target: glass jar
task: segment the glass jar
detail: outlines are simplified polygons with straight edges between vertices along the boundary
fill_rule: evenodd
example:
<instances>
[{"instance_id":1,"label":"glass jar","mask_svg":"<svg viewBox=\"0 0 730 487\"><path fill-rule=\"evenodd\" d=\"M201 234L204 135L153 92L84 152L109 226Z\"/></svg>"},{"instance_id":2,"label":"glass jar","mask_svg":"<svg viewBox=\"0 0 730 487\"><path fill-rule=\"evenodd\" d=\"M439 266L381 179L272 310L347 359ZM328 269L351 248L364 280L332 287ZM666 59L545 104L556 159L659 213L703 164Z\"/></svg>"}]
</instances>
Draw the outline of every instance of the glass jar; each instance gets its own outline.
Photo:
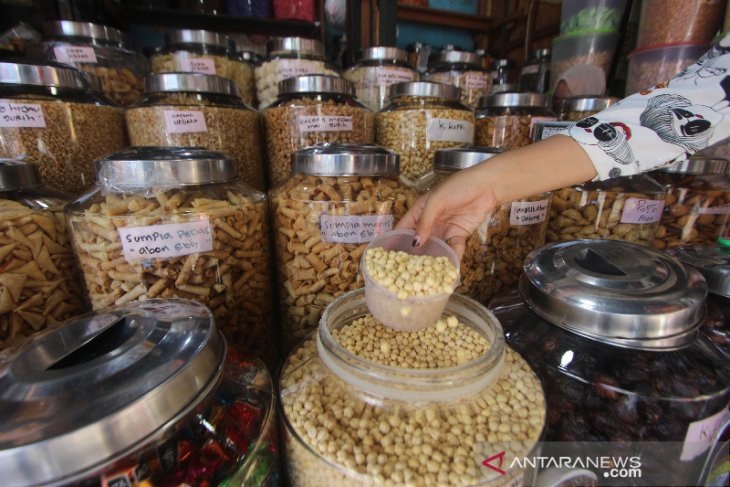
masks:
<instances>
[{"instance_id":1,"label":"glass jar","mask_svg":"<svg viewBox=\"0 0 730 487\"><path fill-rule=\"evenodd\" d=\"M370 47L362 51L356 64L343 73L343 77L353 83L357 98L373 112L377 112L387 104L390 86L401 82L418 81L420 74L406 63L408 53L403 49L392 47Z\"/></svg>"},{"instance_id":2,"label":"glass jar","mask_svg":"<svg viewBox=\"0 0 730 487\"><path fill-rule=\"evenodd\" d=\"M141 148L128 149L98 160L98 185L65 208L71 239L83 276L87 296L94 310L144 299L177 297L196 300L211 309L218 325L231 345L258 356L271 366L275 366L277 354L269 263L268 207L265 195L236 180L236 170L233 160L221 153L195 148Z\"/></svg>"},{"instance_id":3,"label":"glass jar","mask_svg":"<svg viewBox=\"0 0 730 487\"><path fill-rule=\"evenodd\" d=\"M84 311L70 244L63 215L63 207L72 197L42 186L37 169L34 165L20 161L0 159L0 270L0 350L23 338L27 337L47 328L53 328Z\"/></svg>"},{"instance_id":4,"label":"glass jar","mask_svg":"<svg viewBox=\"0 0 730 487\"><path fill-rule=\"evenodd\" d=\"M126 146L126 141L123 111L104 98L95 95L89 90L81 72L71 67L58 64L47 65L26 61L0 62L0 158L20 158L38 166L42 182L53 188L73 194L78 194L95 182L93 162L98 157Z\"/></svg>"},{"instance_id":5,"label":"glass jar","mask_svg":"<svg viewBox=\"0 0 730 487\"><path fill-rule=\"evenodd\" d=\"M424 76L424 80L442 83L454 86L460 89L460 99L462 103L473 109L477 107L480 98L490 92L491 86L491 79L486 69L482 67L480 57L475 53L456 50L439 51L430 61L428 70Z\"/></svg>"},{"instance_id":6,"label":"glass jar","mask_svg":"<svg viewBox=\"0 0 730 487\"><path fill-rule=\"evenodd\" d=\"M195 146L222 152L232 157L236 163L238 178L259 191L266 191L266 178L262 155L262 147L258 113L244 104L238 94L238 90L232 80L199 73L166 73L149 76L146 81L145 97L142 101L127 109L125 115L131 146Z\"/></svg>"},{"instance_id":7,"label":"glass jar","mask_svg":"<svg viewBox=\"0 0 730 487\"><path fill-rule=\"evenodd\" d=\"M396 154L378 147L343 144L326 144L294 152L292 159L293 177L271 192L276 257L278 268L279 297L283 345L287 352L315 328L325 307L337 297L350 290L362 287L364 283L359 272L360 258L369 242L381 233L390 231L415 200L415 193L401 186L398 180L398 158Z\"/></svg>"},{"instance_id":8,"label":"glass jar","mask_svg":"<svg viewBox=\"0 0 730 487\"><path fill-rule=\"evenodd\" d=\"M407 46L408 54L408 62L410 66L421 74L425 73L428 67L428 62L432 49L430 45L422 42L416 42Z\"/></svg>"},{"instance_id":9,"label":"glass jar","mask_svg":"<svg viewBox=\"0 0 730 487\"><path fill-rule=\"evenodd\" d=\"M279 92L279 83L288 78L297 76L318 74L334 76L340 75L336 66L326 60L322 44L317 40L298 37L272 38L267 44L267 54L265 58L255 69L256 97L259 103L258 108L263 110L276 100Z\"/></svg>"},{"instance_id":10,"label":"glass jar","mask_svg":"<svg viewBox=\"0 0 730 487\"><path fill-rule=\"evenodd\" d=\"M292 20L299 20L307 22L314 22L316 18L315 0L271 0L272 2L273 15L275 19Z\"/></svg>"},{"instance_id":11,"label":"glass jar","mask_svg":"<svg viewBox=\"0 0 730 487\"><path fill-rule=\"evenodd\" d=\"M293 487L348 485L511 485L518 478L532 485L531 472L509 467L515 455L525 455L535 447L545 420L544 399L539 381L523 359L504 344L501 326L488 310L465 296L453 294L443 314L457 319L462 331L488 343L483 349L457 366L440 367L435 363L436 349L420 350L419 358L434 365L422 368L406 368L395 354L382 354L380 361L366 358L352 350L352 341L360 342L362 349L383 348L380 333L384 326L377 324L377 335L358 332L357 321L369 318L364 290L357 290L340 297L327 308L315 335L301 343L285 362L280 381L284 428L283 437L289 478ZM501 476L480 463L493 455L493 451L505 451L505 474ZM417 333L390 331L391 340L413 340ZM342 340L346 329L350 330L350 347Z\"/></svg>"},{"instance_id":12,"label":"glass jar","mask_svg":"<svg viewBox=\"0 0 730 487\"><path fill-rule=\"evenodd\" d=\"M436 150L450 147L474 145L474 112L459 101L459 89L445 84L427 82L395 83L390 90L390 104L376 115L376 140L378 144L396 151L401 157L401 175L409 184L416 185L418 180L431 171Z\"/></svg>"},{"instance_id":13,"label":"glass jar","mask_svg":"<svg viewBox=\"0 0 730 487\"><path fill-rule=\"evenodd\" d=\"M656 233L652 246L660 250L664 250L685 244L698 245L714 245L717 239L725 233L730 213L730 181L727 176L730 164L727 160L707 157L694 157L661 170L652 171L650 175L667 188L666 203L659 227Z\"/></svg>"},{"instance_id":14,"label":"glass jar","mask_svg":"<svg viewBox=\"0 0 730 487\"><path fill-rule=\"evenodd\" d=\"M257 55L253 52L249 51L240 51L237 55L237 59L242 63L237 84L240 96L246 104L254 108L258 106L256 99L256 93L254 73L254 67Z\"/></svg>"},{"instance_id":15,"label":"glass jar","mask_svg":"<svg viewBox=\"0 0 730 487\"><path fill-rule=\"evenodd\" d=\"M259 18L271 18L272 16L271 0L226 0L226 7L228 15Z\"/></svg>"},{"instance_id":16,"label":"glass jar","mask_svg":"<svg viewBox=\"0 0 730 487\"><path fill-rule=\"evenodd\" d=\"M563 100L559 110L559 120L564 121L578 121L584 118L589 117L617 103L620 98L607 96L582 96L570 97Z\"/></svg>"},{"instance_id":17,"label":"glass jar","mask_svg":"<svg viewBox=\"0 0 730 487\"><path fill-rule=\"evenodd\" d=\"M642 483L649 485L701 485L700 479L693 476L701 467L727 416L730 397L730 370L727 359L704 337L697 335L697 327L702 319L707 286L699 273L686 268L677 260L659 251L625 242L580 240L546 246L528 256L520 283L520 295L502 299L491 308L503 326L508 343L524 356L540 377L545 388L548 405L546 441L559 443L558 447L573 444L582 447L581 456L640 456ZM540 454L555 454L547 447Z\"/></svg>"},{"instance_id":18,"label":"glass jar","mask_svg":"<svg viewBox=\"0 0 730 487\"><path fill-rule=\"evenodd\" d=\"M516 87L516 65L514 61L510 59L494 59L488 69L492 79L492 93L495 93L505 91L514 91Z\"/></svg>"},{"instance_id":19,"label":"glass jar","mask_svg":"<svg viewBox=\"0 0 730 487\"><path fill-rule=\"evenodd\" d=\"M370 143L374 142L375 116L355 98L352 83L338 77L322 75L308 75L287 79L280 83L278 100L262 111L262 117L268 164L269 184L274 188L292 176L291 167L292 155L296 150L320 143Z\"/></svg>"},{"instance_id":20,"label":"glass jar","mask_svg":"<svg viewBox=\"0 0 730 487\"><path fill-rule=\"evenodd\" d=\"M551 51L548 47L532 52L530 58L521 69L518 82L519 92L531 92L544 93L549 90Z\"/></svg>"},{"instance_id":21,"label":"glass jar","mask_svg":"<svg viewBox=\"0 0 730 487\"><path fill-rule=\"evenodd\" d=\"M516 93L507 92L483 96L479 102L479 108L476 113L475 144L482 146L498 147L507 150L529 145L532 141L535 124L539 122L556 120L556 118L545 105L545 97L540 93Z\"/></svg>"},{"instance_id":22,"label":"glass jar","mask_svg":"<svg viewBox=\"0 0 730 487\"><path fill-rule=\"evenodd\" d=\"M561 242L579 239L603 239L627 241L647 246L651 245L665 206L666 189L649 177L644 175L615 178L603 181L588 182L582 185L560 189L552 193L548 223L547 242Z\"/></svg>"},{"instance_id":23,"label":"glass jar","mask_svg":"<svg viewBox=\"0 0 730 487\"><path fill-rule=\"evenodd\" d=\"M277 481L279 474L275 395L271 378L262 362L242 355L227 345L215 326L211 312L199 303L176 299L152 299L85 315L35 340L29 340L0 355L0 414L3 419L3 436L0 442L0 467L6 484L21 487L42 485L71 486L134 486L159 487L184 484L268 486ZM32 410L32 422L26 415Z\"/></svg>"}]
</instances>

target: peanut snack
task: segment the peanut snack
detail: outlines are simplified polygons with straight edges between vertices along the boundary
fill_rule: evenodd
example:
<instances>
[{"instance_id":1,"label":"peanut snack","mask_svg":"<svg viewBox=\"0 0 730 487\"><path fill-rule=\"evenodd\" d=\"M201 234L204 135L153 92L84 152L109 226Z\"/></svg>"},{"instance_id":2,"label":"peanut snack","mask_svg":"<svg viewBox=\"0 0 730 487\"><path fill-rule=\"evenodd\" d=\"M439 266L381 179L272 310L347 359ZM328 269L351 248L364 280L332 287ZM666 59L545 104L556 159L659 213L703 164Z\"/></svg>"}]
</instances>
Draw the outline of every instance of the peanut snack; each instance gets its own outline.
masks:
<instances>
[{"instance_id":1,"label":"peanut snack","mask_svg":"<svg viewBox=\"0 0 730 487\"><path fill-rule=\"evenodd\" d=\"M79 67L84 71L90 72L100 78L104 93L109 99L122 106L128 106L142 99L144 91L144 77L136 74L127 68L119 67L105 67L93 64L85 64Z\"/></svg>"}]
</instances>

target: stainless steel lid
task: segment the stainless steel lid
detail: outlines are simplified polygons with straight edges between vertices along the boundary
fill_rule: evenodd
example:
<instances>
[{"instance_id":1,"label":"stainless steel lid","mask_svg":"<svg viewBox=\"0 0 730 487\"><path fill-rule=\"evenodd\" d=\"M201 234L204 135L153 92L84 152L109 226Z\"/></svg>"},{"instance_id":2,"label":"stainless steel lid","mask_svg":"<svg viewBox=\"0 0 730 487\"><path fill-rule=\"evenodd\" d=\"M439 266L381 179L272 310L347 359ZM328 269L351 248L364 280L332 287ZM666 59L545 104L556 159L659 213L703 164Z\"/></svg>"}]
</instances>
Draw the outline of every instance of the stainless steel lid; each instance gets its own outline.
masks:
<instances>
[{"instance_id":1,"label":"stainless steel lid","mask_svg":"<svg viewBox=\"0 0 730 487\"><path fill-rule=\"evenodd\" d=\"M39 63L31 61L21 60L23 61L0 61L0 84L9 84L43 86L62 88L86 89L87 85L80 71L70 66L54 63Z\"/></svg>"},{"instance_id":2,"label":"stainless steel lid","mask_svg":"<svg viewBox=\"0 0 730 487\"><path fill-rule=\"evenodd\" d=\"M451 101L459 101L460 89L454 86L440 83L428 82L405 82L391 85L389 93L390 98L402 96L429 97L442 98Z\"/></svg>"},{"instance_id":3,"label":"stainless steel lid","mask_svg":"<svg viewBox=\"0 0 730 487\"><path fill-rule=\"evenodd\" d=\"M229 50L235 53L235 42L225 34L205 30L189 29L171 30L165 34L165 44L169 46L179 44L201 44L221 47Z\"/></svg>"},{"instance_id":4,"label":"stainless steel lid","mask_svg":"<svg viewBox=\"0 0 730 487\"><path fill-rule=\"evenodd\" d=\"M666 250L666 252L677 258L685 264L696 268L703 276L707 282L709 293L730 298L730 253L723 252L720 248L709 246L697 246L685 245Z\"/></svg>"},{"instance_id":5,"label":"stainless steel lid","mask_svg":"<svg viewBox=\"0 0 730 487\"><path fill-rule=\"evenodd\" d=\"M399 157L396 152L379 146L360 144L326 144L316 145L296 151L292 156L292 172L297 173L322 176L345 176L349 175L361 177L390 176L397 176L399 172Z\"/></svg>"},{"instance_id":6,"label":"stainless steel lid","mask_svg":"<svg viewBox=\"0 0 730 487\"><path fill-rule=\"evenodd\" d=\"M727 174L730 169L730 163L727 159L707 157L693 156L686 160L658 170L669 173L676 173L696 175L713 175L711 174L723 175Z\"/></svg>"},{"instance_id":7,"label":"stainless steel lid","mask_svg":"<svg viewBox=\"0 0 730 487\"><path fill-rule=\"evenodd\" d=\"M0 465L4 485L23 486L71 483L119 458L191 411L214 389L223 369L226 345L214 325L212 314L204 305L188 300L164 300L152 299L85 315L22 346L19 350L0 354Z\"/></svg>"},{"instance_id":8,"label":"stainless steel lid","mask_svg":"<svg viewBox=\"0 0 730 487\"><path fill-rule=\"evenodd\" d=\"M9 191L37 186L41 184L40 176L37 167L33 164L14 159L0 159L0 191Z\"/></svg>"},{"instance_id":9,"label":"stainless steel lid","mask_svg":"<svg viewBox=\"0 0 730 487\"><path fill-rule=\"evenodd\" d=\"M408 57L408 52L404 49L395 47L381 46L371 47L363 49L359 54L358 60L393 60L406 61Z\"/></svg>"},{"instance_id":10,"label":"stainless steel lid","mask_svg":"<svg viewBox=\"0 0 730 487\"><path fill-rule=\"evenodd\" d=\"M211 151L197 147L131 147L97 160L96 159L97 179L98 183L105 191L139 188L176 187L227 182L234 180L237 176L233 159L220 152Z\"/></svg>"},{"instance_id":11,"label":"stainless steel lid","mask_svg":"<svg viewBox=\"0 0 730 487\"><path fill-rule=\"evenodd\" d=\"M620 98L607 96L578 96L568 98L563 101L561 108L562 111L584 111L597 112L607 108L612 105L618 102Z\"/></svg>"},{"instance_id":12,"label":"stainless steel lid","mask_svg":"<svg viewBox=\"0 0 730 487\"><path fill-rule=\"evenodd\" d=\"M443 63L464 63L481 65L481 59L479 55L473 52L456 50L442 50L435 53L429 63L431 65Z\"/></svg>"},{"instance_id":13,"label":"stainless steel lid","mask_svg":"<svg viewBox=\"0 0 730 487\"><path fill-rule=\"evenodd\" d=\"M457 147L437 150L435 154L433 165L434 170L445 171L456 171L469 168L487 160L502 152L502 148L472 146L466 147Z\"/></svg>"},{"instance_id":14,"label":"stainless steel lid","mask_svg":"<svg viewBox=\"0 0 730 487\"><path fill-rule=\"evenodd\" d=\"M479 102L479 108L514 107L545 107L545 98L543 94L535 92L500 92L480 97Z\"/></svg>"},{"instance_id":15,"label":"stainless steel lid","mask_svg":"<svg viewBox=\"0 0 730 487\"><path fill-rule=\"evenodd\" d=\"M65 20L59 21L52 21L44 23L43 30L45 36L51 38L68 38L72 37L89 39L105 43L122 45L126 43L126 35L120 30L103 25L86 22L81 22Z\"/></svg>"},{"instance_id":16,"label":"stainless steel lid","mask_svg":"<svg viewBox=\"0 0 730 487\"><path fill-rule=\"evenodd\" d=\"M321 42L315 39L296 37L276 37L267 41L267 52L269 53L282 51L309 54L324 55L324 49Z\"/></svg>"},{"instance_id":17,"label":"stainless steel lid","mask_svg":"<svg viewBox=\"0 0 730 487\"><path fill-rule=\"evenodd\" d=\"M679 348L691 342L703 317L707 288L705 281L696 270L683 266L678 260L660 251L625 242L602 240L580 240L553 244L534 251L527 256L519 285L520 292L531 309L540 316L551 323L572 332L589 338L621 347L652 350Z\"/></svg>"},{"instance_id":18,"label":"stainless steel lid","mask_svg":"<svg viewBox=\"0 0 730 487\"><path fill-rule=\"evenodd\" d=\"M239 91L234 81L230 79L214 75L199 73L161 73L148 75L145 79L145 93L166 92L185 92L214 93L235 96L239 96Z\"/></svg>"},{"instance_id":19,"label":"stainless steel lid","mask_svg":"<svg viewBox=\"0 0 730 487\"><path fill-rule=\"evenodd\" d=\"M278 83L278 95L298 93L331 93L346 94L350 95L354 94L354 85L348 80L336 76L324 75L305 75L284 79Z\"/></svg>"}]
</instances>

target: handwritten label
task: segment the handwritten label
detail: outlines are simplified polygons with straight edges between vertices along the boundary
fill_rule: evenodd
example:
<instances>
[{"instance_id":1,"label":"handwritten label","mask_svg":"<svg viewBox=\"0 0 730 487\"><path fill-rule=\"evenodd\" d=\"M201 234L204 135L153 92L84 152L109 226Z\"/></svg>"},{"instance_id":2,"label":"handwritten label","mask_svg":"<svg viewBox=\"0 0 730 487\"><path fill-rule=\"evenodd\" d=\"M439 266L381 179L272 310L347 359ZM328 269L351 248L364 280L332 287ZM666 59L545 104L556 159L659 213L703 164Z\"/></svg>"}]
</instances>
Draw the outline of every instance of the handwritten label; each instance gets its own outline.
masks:
<instances>
[{"instance_id":1,"label":"handwritten label","mask_svg":"<svg viewBox=\"0 0 730 487\"><path fill-rule=\"evenodd\" d=\"M482 89L488 89L488 74L467 74L465 78L465 85L466 89L473 89L477 90Z\"/></svg>"},{"instance_id":2,"label":"handwritten label","mask_svg":"<svg viewBox=\"0 0 730 487\"><path fill-rule=\"evenodd\" d=\"M684 440L682 452L680 457L681 461L691 461L705 452L713 445L716 440L717 435L721 428L730 418L730 411L725 408L714 415L704 419L690 423Z\"/></svg>"},{"instance_id":3,"label":"handwritten label","mask_svg":"<svg viewBox=\"0 0 730 487\"><path fill-rule=\"evenodd\" d=\"M381 234L392 230L394 225L394 217L391 215L368 215L348 216L322 215L320 222L322 240L327 242L344 243L366 243Z\"/></svg>"},{"instance_id":4,"label":"handwritten label","mask_svg":"<svg viewBox=\"0 0 730 487\"><path fill-rule=\"evenodd\" d=\"M340 131L353 131L353 124L352 117L348 116L298 116L297 121L300 132L317 132Z\"/></svg>"},{"instance_id":5,"label":"handwritten label","mask_svg":"<svg viewBox=\"0 0 730 487\"><path fill-rule=\"evenodd\" d=\"M632 224L649 224L659 222L663 213L664 205L664 200L651 200L636 198L628 198L625 203L620 222Z\"/></svg>"},{"instance_id":6,"label":"handwritten label","mask_svg":"<svg viewBox=\"0 0 730 487\"><path fill-rule=\"evenodd\" d=\"M377 84L382 85L389 86L397 83L414 81L416 78L416 74L410 71L391 68L377 68L376 73Z\"/></svg>"},{"instance_id":7,"label":"handwritten label","mask_svg":"<svg viewBox=\"0 0 730 487\"><path fill-rule=\"evenodd\" d=\"M93 48L89 47L63 46L57 46L53 48L56 61L63 63L97 63L97 59Z\"/></svg>"},{"instance_id":8,"label":"handwritten label","mask_svg":"<svg viewBox=\"0 0 730 487\"><path fill-rule=\"evenodd\" d=\"M187 72L193 72L216 75L215 63L212 59L202 58L181 58L179 62L181 70Z\"/></svg>"},{"instance_id":9,"label":"handwritten label","mask_svg":"<svg viewBox=\"0 0 730 487\"><path fill-rule=\"evenodd\" d=\"M528 65L523 67L520 74L525 75L536 74L538 73L540 69L540 65L535 64L533 65Z\"/></svg>"},{"instance_id":10,"label":"handwritten label","mask_svg":"<svg viewBox=\"0 0 730 487\"><path fill-rule=\"evenodd\" d=\"M529 225L541 223L546 220L548 209L548 199L536 201L514 202L511 204L510 219L510 225Z\"/></svg>"},{"instance_id":11,"label":"handwritten label","mask_svg":"<svg viewBox=\"0 0 730 487\"><path fill-rule=\"evenodd\" d=\"M428 122L426 137L428 141L439 141L458 142L472 144L474 140L474 126L472 122L461 120L456 120L441 118L431 118Z\"/></svg>"},{"instance_id":12,"label":"handwritten label","mask_svg":"<svg viewBox=\"0 0 730 487\"><path fill-rule=\"evenodd\" d=\"M726 214L730 214L730 205L725 205L718 207L704 207L699 209L699 214L720 215Z\"/></svg>"},{"instance_id":13,"label":"handwritten label","mask_svg":"<svg viewBox=\"0 0 730 487\"><path fill-rule=\"evenodd\" d=\"M122 244L125 258L129 262L153 258L169 258L183 256L200 252L205 252L213 250L212 230L208 219L184 223L166 224L137 227L124 227L118 229Z\"/></svg>"},{"instance_id":14,"label":"handwritten label","mask_svg":"<svg viewBox=\"0 0 730 487\"><path fill-rule=\"evenodd\" d=\"M280 60L276 67L276 77L280 80L298 76L321 73L322 69L323 63L309 60L301 60L297 61L291 60Z\"/></svg>"},{"instance_id":15,"label":"handwritten label","mask_svg":"<svg viewBox=\"0 0 730 487\"><path fill-rule=\"evenodd\" d=\"M204 113L199 111L168 110L164 110L164 116L166 127L168 133L190 133L207 132L208 130Z\"/></svg>"},{"instance_id":16,"label":"handwritten label","mask_svg":"<svg viewBox=\"0 0 730 487\"><path fill-rule=\"evenodd\" d=\"M46 124L43 110L41 105L34 104L12 103L7 100L0 100L0 127L29 128L45 128Z\"/></svg>"}]
</instances>

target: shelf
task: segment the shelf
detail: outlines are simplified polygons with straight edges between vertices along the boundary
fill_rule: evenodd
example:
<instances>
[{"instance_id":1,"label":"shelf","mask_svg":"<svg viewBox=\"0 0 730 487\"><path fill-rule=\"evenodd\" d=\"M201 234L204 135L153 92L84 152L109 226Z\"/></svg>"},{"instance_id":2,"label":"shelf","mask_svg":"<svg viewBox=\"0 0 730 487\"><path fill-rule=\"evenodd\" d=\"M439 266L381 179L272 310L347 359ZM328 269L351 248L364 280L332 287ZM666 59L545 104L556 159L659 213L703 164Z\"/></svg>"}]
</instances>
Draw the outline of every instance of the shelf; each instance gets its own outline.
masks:
<instances>
[{"instance_id":1,"label":"shelf","mask_svg":"<svg viewBox=\"0 0 730 487\"><path fill-rule=\"evenodd\" d=\"M492 27L494 23L493 19L488 17L434 9L410 5L403 5L399 4L397 8L397 19L403 21L408 21L439 26L465 29L473 31L485 31Z\"/></svg>"}]
</instances>

